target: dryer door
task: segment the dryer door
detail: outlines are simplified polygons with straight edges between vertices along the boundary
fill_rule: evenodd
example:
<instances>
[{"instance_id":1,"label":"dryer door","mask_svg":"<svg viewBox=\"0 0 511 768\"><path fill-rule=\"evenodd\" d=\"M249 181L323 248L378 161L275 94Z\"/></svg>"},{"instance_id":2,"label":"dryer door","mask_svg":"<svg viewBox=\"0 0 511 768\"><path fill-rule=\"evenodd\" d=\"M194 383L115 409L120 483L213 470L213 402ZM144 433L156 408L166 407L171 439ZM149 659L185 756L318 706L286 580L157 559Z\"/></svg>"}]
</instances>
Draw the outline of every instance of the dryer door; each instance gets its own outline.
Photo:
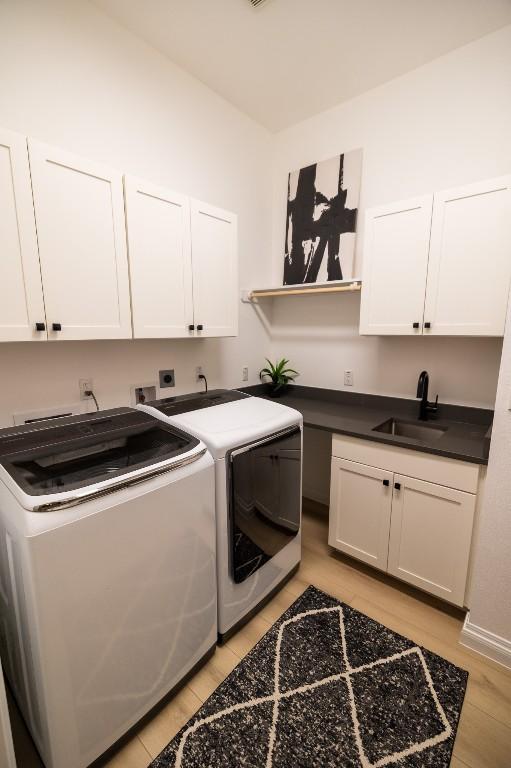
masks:
<instances>
[{"instance_id":1,"label":"dryer door","mask_svg":"<svg viewBox=\"0 0 511 768\"><path fill-rule=\"evenodd\" d=\"M228 455L230 475L229 480L230 563L232 579L240 584L280 551L300 530L302 446L300 427L293 428L232 451Z\"/></svg>"}]
</instances>

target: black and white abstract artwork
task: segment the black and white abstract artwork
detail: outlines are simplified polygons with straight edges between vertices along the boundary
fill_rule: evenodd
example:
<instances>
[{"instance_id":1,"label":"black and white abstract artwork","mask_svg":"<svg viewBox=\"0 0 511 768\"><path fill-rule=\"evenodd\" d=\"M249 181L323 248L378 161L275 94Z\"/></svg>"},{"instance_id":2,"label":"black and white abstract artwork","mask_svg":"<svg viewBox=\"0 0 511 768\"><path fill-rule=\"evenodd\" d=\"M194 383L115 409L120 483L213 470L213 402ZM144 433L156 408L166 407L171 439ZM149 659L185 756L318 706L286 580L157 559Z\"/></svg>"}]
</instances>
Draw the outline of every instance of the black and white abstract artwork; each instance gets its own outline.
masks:
<instances>
[{"instance_id":1,"label":"black and white abstract artwork","mask_svg":"<svg viewBox=\"0 0 511 768\"><path fill-rule=\"evenodd\" d=\"M291 285L341 280L353 277L353 267L362 164L362 149L357 149L322 162L311 165L289 174L283 285Z\"/></svg>"}]
</instances>

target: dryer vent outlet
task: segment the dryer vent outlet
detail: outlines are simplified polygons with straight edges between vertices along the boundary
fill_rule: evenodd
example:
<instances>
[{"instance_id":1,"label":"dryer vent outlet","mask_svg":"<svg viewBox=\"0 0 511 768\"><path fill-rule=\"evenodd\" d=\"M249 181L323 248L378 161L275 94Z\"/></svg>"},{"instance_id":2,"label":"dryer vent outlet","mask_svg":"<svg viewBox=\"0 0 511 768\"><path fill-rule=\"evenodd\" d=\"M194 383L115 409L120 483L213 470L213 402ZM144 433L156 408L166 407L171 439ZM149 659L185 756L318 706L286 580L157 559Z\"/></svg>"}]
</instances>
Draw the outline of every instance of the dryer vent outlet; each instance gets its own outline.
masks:
<instances>
[{"instance_id":1,"label":"dryer vent outlet","mask_svg":"<svg viewBox=\"0 0 511 768\"><path fill-rule=\"evenodd\" d=\"M163 370L159 371L159 384L160 388L175 387L175 380L174 369L169 369L167 370Z\"/></svg>"}]
</instances>

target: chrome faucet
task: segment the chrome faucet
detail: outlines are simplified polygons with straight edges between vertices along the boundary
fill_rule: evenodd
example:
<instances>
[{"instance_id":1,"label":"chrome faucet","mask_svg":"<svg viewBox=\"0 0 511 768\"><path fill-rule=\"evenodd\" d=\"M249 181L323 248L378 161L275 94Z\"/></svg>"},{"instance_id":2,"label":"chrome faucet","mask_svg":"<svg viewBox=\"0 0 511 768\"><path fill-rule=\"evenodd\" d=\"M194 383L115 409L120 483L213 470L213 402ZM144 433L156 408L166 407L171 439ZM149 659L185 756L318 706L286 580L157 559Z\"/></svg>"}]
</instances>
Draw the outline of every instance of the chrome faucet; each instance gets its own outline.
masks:
<instances>
[{"instance_id":1,"label":"chrome faucet","mask_svg":"<svg viewBox=\"0 0 511 768\"><path fill-rule=\"evenodd\" d=\"M418 380L416 397L421 399L419 410L419 420L427 421L430 415L436 414L438 410L438 394L436 397L435 403L430 403L428 400L429 376L428 372L424 370L420 374Z\"/></svg>"}]
</instances>

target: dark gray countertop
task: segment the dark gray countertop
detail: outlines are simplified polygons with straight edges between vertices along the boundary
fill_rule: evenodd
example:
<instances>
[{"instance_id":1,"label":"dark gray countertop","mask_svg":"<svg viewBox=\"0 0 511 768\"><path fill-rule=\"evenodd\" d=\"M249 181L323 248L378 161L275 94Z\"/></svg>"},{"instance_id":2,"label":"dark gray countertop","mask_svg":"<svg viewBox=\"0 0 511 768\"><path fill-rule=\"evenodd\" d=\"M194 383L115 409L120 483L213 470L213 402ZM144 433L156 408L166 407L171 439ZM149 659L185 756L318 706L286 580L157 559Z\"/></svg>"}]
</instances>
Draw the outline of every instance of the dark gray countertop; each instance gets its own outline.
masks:
<instances>
[{"instance_id":1,"label":"dark gray countertop","mask_svg":"<svg viewBox=\"0 0 511 768\"><path fill-rule=\"evenodd\" d=\"M493 415L493 410L473 408L440 403L437 417L427 422L446 430L440 437L418 439L375 432L374 428L393 417L412 422L418 421L419 401L310 387L293 385L276 401L302 412L305 426L356 437L479 464L487 464ZM241 390L253 395L267 396L267 385L255 385Z\"/></svg>"}]
</instances>

